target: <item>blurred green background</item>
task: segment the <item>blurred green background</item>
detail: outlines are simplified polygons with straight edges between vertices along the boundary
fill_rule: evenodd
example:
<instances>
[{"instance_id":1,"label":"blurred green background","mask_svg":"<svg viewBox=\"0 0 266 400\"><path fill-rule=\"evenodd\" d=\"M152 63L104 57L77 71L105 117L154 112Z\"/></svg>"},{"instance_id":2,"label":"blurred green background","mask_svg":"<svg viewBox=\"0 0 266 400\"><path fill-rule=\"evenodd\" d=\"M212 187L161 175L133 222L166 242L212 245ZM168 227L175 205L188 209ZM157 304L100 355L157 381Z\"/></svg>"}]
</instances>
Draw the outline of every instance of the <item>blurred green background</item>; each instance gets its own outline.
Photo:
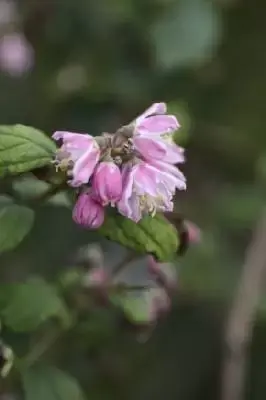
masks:
<instances>
[{"instance_id":1,"label":"blurred green background","mask_svg":"<svg viewBox=\"0 0 266 400\"><path fill-rule=\"evenodd\" d=\"M265 200L266 156L266 107L264 98L266 90L266 0L24 0L16 3L0 0L0 124L20 123L37 127L50 134L57 129L98 134L104 131L112 132L121 125L130 121L153 102L166 101L183 126L176 139L188 150L185 170L188 180L187 192L176 197L176 210L197 224L203 232L201 245L192 247L178 265L181 293L177 294L171 314L159 324L149 340L142 344L130 330L118 329L117 319L102 310L84 336L77 331L62 344L60 363L79 379L89 399L175 400L205 400L218 398L220 373L222 331L226 307L234 292L254 224L259 216ZM98 239L95 235L81 230L72 223L70 210L60 201L38 209L34 228L30 235L16 251L1 256L0 280L5 283L14 276L23 278L33 271L52 278L67 264L71 264L73 255L81 245ZM261 300L252 348L250 374L247 384L246 398L254 400L266 399L266 298ZM108 261L117 258L117 249L105 244ZM18 190L29 190L28 185L18 182ZM9 46L2 45L7 35L12 39ZM13 338L15 343L24 338Z\"/></svg>"}]
</instances>

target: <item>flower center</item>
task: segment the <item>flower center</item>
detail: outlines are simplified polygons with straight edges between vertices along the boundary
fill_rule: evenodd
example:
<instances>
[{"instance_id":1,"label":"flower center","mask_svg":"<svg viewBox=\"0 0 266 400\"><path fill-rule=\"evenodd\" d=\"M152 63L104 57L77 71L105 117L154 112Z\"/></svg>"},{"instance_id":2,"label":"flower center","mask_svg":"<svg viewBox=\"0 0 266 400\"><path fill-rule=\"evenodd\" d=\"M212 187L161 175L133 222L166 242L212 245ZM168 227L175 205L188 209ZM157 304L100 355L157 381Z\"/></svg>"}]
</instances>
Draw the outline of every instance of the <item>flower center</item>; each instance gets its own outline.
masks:
<instances>
[{"instance_id":1,"label":"flower center","mask_svg":"<svg viewBox=\"0 0 266 400\"><path fill-rule=\"evenodd\" d=\"M158 203L159 197L154 197L149 195L149 194L139 195L139 205L140 209L143 214L151 215L153 218L155 215L158 207Z\"/></svg>"}]
</instances>

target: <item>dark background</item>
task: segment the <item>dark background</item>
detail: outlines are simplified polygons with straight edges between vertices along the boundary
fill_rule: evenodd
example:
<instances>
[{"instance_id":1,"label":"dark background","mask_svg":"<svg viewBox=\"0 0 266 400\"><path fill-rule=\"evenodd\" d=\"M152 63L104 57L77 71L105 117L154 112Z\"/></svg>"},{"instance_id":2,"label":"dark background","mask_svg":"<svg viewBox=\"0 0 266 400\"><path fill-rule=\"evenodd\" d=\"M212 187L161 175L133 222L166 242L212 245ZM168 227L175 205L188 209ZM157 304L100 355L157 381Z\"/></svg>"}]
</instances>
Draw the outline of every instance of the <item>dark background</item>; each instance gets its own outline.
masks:
<instances>
[{"instance_id":1,"label":"dark background","mask_svg":"<svg viewBox=\"0 0 266 400\"><path fill-rule=\"evenodd\" d=\"M177 195L176 210L197 224L202 232L201 244L192 248L178 263L180 292L176 297L173 309L168 317L160 323L148 341L141 344L132 332L118 327L118 322L101 310L97 328L82 335L76 331L62 345L61 364L81 380L89 399L202 400L217 398L219 391L222 336L225 312L236 286L253 226L259 215L265 199L266 155L266 49L266 4L264 0L59 0L26 0L15 3L12 11L9 1L0 0L0 35L2 39L8 34L24 34L24 47L4 49L0 47L0 124L20 123L37 127L50 134L57 129L98 134L104 131L112 132L121 125L130 121L153 102L166 101L183 126L179 133L179 142L188 149L185 170L188 181L187 193ZM62 203L61 197L58 202L38 208L34 228L30 235L16 251L1 256L1 281L5 282L15 275L22 278L31 272L43 274L52 280L58 271L71 263L73 255L81 245L98 240L96 235L81 230L71 221L71 210ZM265 316L266 298L261 298L252 346L246 399L263 400L266 395L266 323ZM119 257L117 248L105 243L106 262L113 263ZM31 191L29 182L18 182L18 190ZM12 52L21 54L12 64ZM11 66L5 62L6 58L11 59Z\"/></svg>"}]
</instances>

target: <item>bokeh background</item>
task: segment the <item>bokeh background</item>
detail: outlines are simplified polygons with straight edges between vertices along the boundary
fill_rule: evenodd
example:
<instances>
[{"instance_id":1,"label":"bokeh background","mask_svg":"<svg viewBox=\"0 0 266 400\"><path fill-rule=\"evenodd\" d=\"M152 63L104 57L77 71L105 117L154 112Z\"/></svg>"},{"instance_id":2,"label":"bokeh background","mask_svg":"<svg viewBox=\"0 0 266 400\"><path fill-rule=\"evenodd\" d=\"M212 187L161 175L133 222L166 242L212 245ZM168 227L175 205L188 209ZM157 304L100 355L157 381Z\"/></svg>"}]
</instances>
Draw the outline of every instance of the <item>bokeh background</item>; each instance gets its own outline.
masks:
<instances>
[{"instance_id":1,"label":"bokeh background","mask_svg":"<svg viewBox=\"0 0 266 400\"><path fill-rule=\"evenodd\" d=\"M66 130L96 134L115 131L120 125L129 122L153 102L164 101L169 104L169 110L177 115L182 127L178 134L178 142L187 149L186 173L188 181L188 190L176 198L176 210L200 227L202 239L199 245L191 247L185 256L180 259L178 267L180 292L176 296L171 312L156 328L149 340L141 341L132 330L118 329L116 320L102 310L83 336L75 331L62 348L61 363L79 379L89 399L175 400L211 400L219 397L224 318L238 282L252 230L265 202L266 156L266 107L265 103L266 83L266 2L262 0L28 0L19 1L0 0L0 124L20 123L37 127L51 135L54 130ZM52 279L61 268L71 264L74 255L81 246L99 238L74 226L66 198L62 196L38 210L34 228L30 235L16 251L1 256L1 281L6 282L15 275L22 278L31 272L42 274ZM245 398L253 400L266 399L266 298L261 297L251 350ZM117 246L103 242L107 263L114 264L124 251ZM18 181L15 186L20 194L37 191L32 181ZM137 266L130 275L141 274L141 267Z\"/></svg>"}]
</instances>

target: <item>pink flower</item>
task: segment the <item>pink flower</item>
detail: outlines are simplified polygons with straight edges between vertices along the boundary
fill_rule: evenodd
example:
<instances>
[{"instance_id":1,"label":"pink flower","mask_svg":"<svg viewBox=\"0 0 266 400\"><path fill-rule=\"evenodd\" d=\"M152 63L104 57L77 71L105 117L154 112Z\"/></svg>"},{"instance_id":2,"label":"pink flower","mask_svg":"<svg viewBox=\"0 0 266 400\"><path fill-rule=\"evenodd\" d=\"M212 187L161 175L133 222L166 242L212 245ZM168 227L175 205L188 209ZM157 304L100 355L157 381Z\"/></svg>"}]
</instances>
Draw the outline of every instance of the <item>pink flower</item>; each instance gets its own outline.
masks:
<instances>
[{"instance_id":1,"label":"pink flower","mask_svg":"<svg viewBox=\"0 0 266 400\"><path fill-rule=\"evenodd\" d=\"M120 213L136 222L137 222L144 216L148 214L153 215L159 210L162 211L172 211L173 209L172 197L174 189L174 183L176 178L170 174L159 171L154 167L146 163L142 162L130 168L129 166L125 166L123 170L123 191L121 200L117 203L117 207Z\"/></svg>"},{"instance_id":2,"label":"pink flower","mask_svg":"<svg viewBox=\"0 0 266 400\"><path fill-rule=\"evenodd\" d=\"M13 76L20 76L27 72L30 68L31 69L34 63L34 51L32 47L23 35L19 33L12 33L3 36L0 41L0 68L8 73Z\"/></svg>"},{"instance_id":3,"label":"pink flower","mask_svg":"<svg viewBox=\"0 0 266 400\"><path fill-rule=\"evenodd\" d=\"M183 149L176 145L173 140L172 135L179 127L179 124L174 115L166 115L166 107L165 103L155 103L140 116L136 119L135 123L134 132L132 140L135 150L141 154L145 159L149 160L156 159L175 164L184 162L184 153Z\"/></svg>"},{"instance_id":4,"label":"pink flower","mask_svg":"<svg viewBox=\"0 0 266 400\"><path fill-rule=\"evenodd\" d=\"M122 178L121 173L119 167L112 162L104 161L99 164L96 168L94 174L92 188L93 186L93 191L100 200L103 205L112 204L120 200L122 193Z\"/></svg>"},{"instance_id":5,"label":"pink flower","mask_svg":"<svg viewBox=\"0 0 266 400\"><path fill-rule=\"evenodd\" d=\"M72 216L74 221L78 224L91 229L97 229L103 224L104 220L104 209L102 205L98 202L95 199L91 192L88 192L80 194L74 207Z\"/></svg>"},{"instance_id":6,"label":"pink flower","mask_svg":"<svg viewBox=\"0 0 266 400\"><path fill-rule=\"evenodd\" d=\"M56 141L62 139L63 143L56 157L55 163L58 168L63 169L67 169L71 168L72 179L68 181L72 187L77 187L88 182L98 162L100 155L100 149L97 143L93 137L89 135L62 131L58 131L54 133L53 137Z\"/></svg>"}]
</instances>

